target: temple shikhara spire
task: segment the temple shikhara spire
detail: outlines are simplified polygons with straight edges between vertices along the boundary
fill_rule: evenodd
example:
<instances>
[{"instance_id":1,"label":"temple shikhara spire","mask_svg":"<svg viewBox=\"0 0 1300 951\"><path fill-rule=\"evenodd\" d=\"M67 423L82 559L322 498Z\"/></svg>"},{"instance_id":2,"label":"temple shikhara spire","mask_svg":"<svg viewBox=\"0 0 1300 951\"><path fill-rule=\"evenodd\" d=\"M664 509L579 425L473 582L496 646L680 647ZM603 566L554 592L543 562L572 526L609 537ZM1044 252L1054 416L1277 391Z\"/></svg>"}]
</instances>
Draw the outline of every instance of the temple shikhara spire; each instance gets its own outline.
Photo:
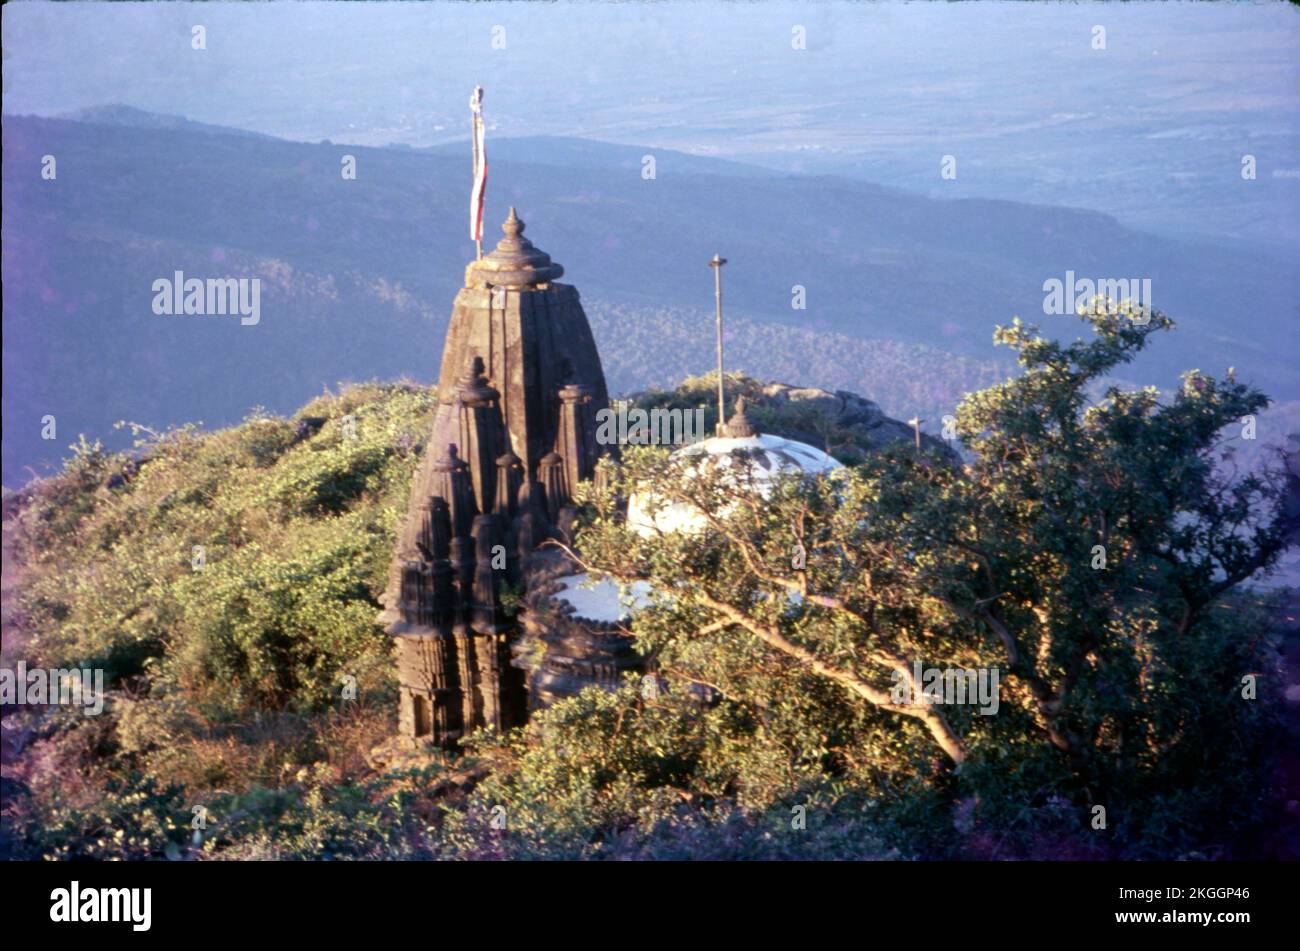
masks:
<instances>
[{"instance_id":1,"label":"temple shikhara spire","mask_svg":"<svg viewBox=\"0 0 1300 951\"><path fill-rule=\"evenodd\" d=\"M525 224L512 207L496 248L466 268L465 285L455 298L438 380L438 403L391 568L380 621L396 640L401 688L399 730L405 736L447 744L481 726L508 727L523 721L528 705L525 670L512 663L511 648L519 637L520 625L503 610L503 588L524 591L532 579L537 546L551 538L570 539L575 511L571 500L578 483L593 476L599 453L594 414L608 403L605 379L590 328L575 288L557 282L564 269L524 236Z\"/></svg>"}]
</instances>

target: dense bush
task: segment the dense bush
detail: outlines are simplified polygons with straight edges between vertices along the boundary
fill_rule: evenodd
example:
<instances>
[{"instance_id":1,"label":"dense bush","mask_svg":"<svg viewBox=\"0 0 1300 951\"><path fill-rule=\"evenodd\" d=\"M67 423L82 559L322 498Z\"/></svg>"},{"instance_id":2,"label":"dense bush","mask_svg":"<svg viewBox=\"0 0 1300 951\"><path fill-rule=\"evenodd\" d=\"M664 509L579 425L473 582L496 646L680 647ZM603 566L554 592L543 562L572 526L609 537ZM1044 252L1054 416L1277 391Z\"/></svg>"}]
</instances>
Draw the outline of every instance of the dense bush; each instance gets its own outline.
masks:
<instances>
[{"instance_id":1,"label":"dense bush","mask_svg":"<svg viewBox=\"0 0 1300 951\"><path fill-rule=\"evenodd\" d=\"M208 435L189 429L144 438L134 458L107 458L93 446L77 455L63 474L27 489L10 522L25 574L20 606L34 659L48 666L105 666L114 680L123 683L146 673L153 688L177 687L196 705L233 714L249 709L321 708L338 695L340 675L353 674L365 688L378 689L388 678L388 643L374 620L397 525L432 396L420 388L366 386L316 400L291 421L256 414L242 426Z\"/></svg>"},{"instance_id":2,"label":"dense bush","mask_svg":"<svg viewBox=\"0 0 1300 951\"><path fill-rule=\"evenodd\" d=\"M43 722L14 770L16 798L6 797L6 816L23 831L16 850L53 856L100 855L104 848L143 858L162 848L156 823L141 811L176 799L169 818L183 831L177 847L189 849L190 805L287 785L298 770L324 763L346 784L368 773L363 750L392 732L394 688L388 639L375 621L395 534L434 400L429 389L404 385L365 385L318 398L291 420L255 413L240 427L207 434L190 427L159 435L137 425L137 450L112 457L85 440L63 471L5 499L5 532L18 582L15 615L6 632L6 646L33 665L104 667L111 690L94 754L68 752L85 725L56 729ZM134 836L100 845L99 827L132 829ZM355 676L361 703L341 700L343 676Z\"/></svg>"}]
</instances>

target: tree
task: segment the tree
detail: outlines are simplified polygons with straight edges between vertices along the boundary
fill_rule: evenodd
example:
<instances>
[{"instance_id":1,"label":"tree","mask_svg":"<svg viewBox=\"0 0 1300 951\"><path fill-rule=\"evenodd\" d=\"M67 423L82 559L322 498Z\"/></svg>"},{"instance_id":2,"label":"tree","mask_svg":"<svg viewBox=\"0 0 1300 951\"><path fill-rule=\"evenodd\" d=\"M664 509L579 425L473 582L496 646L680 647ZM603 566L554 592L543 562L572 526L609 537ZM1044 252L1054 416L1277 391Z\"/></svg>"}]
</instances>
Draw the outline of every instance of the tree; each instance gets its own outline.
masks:
<instances>
[{"instance_id":1,"label":"tree","mask_svg":"<svg viewBox=\"0 0 1300 951\"><path fill-rule=\"evenodd\" d=\"M653 449L631 449L591 499L592 509L577 538L582 560L594 574L653 585L656 604L637 617L633 633L671 679L705 685L720 702L744 708L768 728L780 728L769 714L796 690L830 706L863 705L892 725L912 721L954 768L982 749L1043 748L1095 793L1131 769L1152 769L1173 747L1191 742L1208 715L1199 695L1230 696L1252 654L1240 647L1241 633L1208 617L1217 601L1274 561L1284 546L1279 483L1260 475L1231 476L1215 465L1224 428L1268 405L1267 397L1231 376L1218 380L1192 370L1177 393L1163 401L1156 389L1103 388L1108 374L1140 353L1153 334L1173 328L1164 314L1115 313L1101 300L1083 317L1093 334L1066 346L1017 321L996 331L995 340L1016 350L1021 375L966 398L957 412L957 433L970 458L963 463L897 446L872 457L840 479L783 478L767 491L734 470L698 471ZM971 706L931 703L917 677L916 661L924 668L996 669L1003 679L1000 716L983 716ZM616 499L633 491L654 505L690 504L706 515L709 531L641 536L624 526ZM814 721L807 720L802 740L821 750Z\"/></svg>"}]
</instances>

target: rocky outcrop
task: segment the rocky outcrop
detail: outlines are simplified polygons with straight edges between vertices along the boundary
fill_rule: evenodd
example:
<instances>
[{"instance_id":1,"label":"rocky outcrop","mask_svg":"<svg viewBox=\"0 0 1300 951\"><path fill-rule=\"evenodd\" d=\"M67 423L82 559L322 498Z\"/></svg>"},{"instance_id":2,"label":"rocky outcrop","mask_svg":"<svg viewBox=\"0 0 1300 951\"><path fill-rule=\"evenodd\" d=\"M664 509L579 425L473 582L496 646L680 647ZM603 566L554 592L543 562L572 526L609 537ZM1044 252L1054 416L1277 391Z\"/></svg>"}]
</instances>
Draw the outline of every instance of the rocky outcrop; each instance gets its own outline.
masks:
<instances>
[{"instance_id":1,"label":"rocky outcrop","mask_svg":"<svg viewBox=\"0 0 1300 951\"><path fill-rule=\"evenodd\" d=\"M844 390L830 391L814 387L799 387L773 382L746 396L762 417L764 431L817 446L851 463L862 453L879 449L896 442L915 443L915 432L912 424L887 417L875 402ZM928 449L953 453L945 442L923 433L922 444Z\"/></svg>"}]
</instances>

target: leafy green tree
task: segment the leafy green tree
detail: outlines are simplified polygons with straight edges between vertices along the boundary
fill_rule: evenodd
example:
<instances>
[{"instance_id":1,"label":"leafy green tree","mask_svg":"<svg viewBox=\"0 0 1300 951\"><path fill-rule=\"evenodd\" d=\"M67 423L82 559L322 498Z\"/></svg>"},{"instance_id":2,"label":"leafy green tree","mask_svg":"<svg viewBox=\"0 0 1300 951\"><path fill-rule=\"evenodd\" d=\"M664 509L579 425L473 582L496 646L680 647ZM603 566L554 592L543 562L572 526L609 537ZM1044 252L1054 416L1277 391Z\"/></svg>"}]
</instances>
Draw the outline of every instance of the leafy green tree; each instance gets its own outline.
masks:
<instances>
[{"instance_id":1,"label":"leafy green tree","mask_svg":"<svg viewBox=\"0 0 1300 951\"><path fill-rule=\"evenodd\" d=\"M1259 633L1234 624L1215 609L1236 586L1271 565L1284 546L1279 484L1259 474L1233 478L1215 464L1224 429L1267 406L1267 397L1241 382L1189 372L1178 392L1163 400L1154 388L1126 392L1104 381L1172 323L1163 315L1113 313L1100 301L1084 316L1091 337L1064 345L1017 321L994 336L1015 351L1022 370L1016 378L968 397L957 410L956 429L970 461L959 464L935 454L894 446L837 478L786 477L763 491L742 468L702 470L651 449L631 449L598 493L577 541L584 562L595 574L652 584L656 603L637 617L634 633L671 684L694 684L761 734L788 732L786 750L831 771L913 757L919 739L951 766L1042 758L1092 797L1131 790L1174 762L1184 770L1203 741L1223 742L1255 713L1236 688L1264 657ZM1002 677L998 712L928 701L913 664L929 668L995 668ZM633 492L649 507L688 504L705 515L708 531L639 534L624 525L618 502Z\"/></svg>"}]
</instances>

